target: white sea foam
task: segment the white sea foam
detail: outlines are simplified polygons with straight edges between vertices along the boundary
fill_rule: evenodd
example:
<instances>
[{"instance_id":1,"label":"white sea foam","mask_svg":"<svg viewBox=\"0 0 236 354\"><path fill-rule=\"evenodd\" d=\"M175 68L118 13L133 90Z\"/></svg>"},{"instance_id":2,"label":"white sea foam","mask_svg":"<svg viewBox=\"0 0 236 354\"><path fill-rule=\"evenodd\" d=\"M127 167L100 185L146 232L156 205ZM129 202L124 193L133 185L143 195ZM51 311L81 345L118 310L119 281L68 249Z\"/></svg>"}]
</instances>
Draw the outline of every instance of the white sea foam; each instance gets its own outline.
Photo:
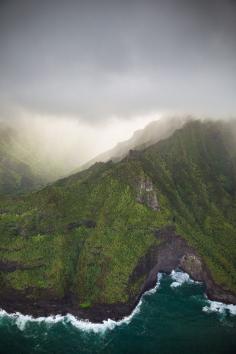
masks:
<instances>
[{"instance_id":1,"label":"white sea foam","mask_svg":"<svg viewBox=\"0 0 236 354\"><path fill-rule=\"evenodd\" d=\"M230 304L225 304L220 302L214 301L207 299L207 305L202 308L203 311L207 313L216 312L220 313L221 314L225 314L228 312L232 315L236 315L236 305ZM170 275L173 281L170 286L173 288L178 287L187 282L188 283L194 283L199 284L199 282L197 281L192 280L188 274L181 271L177 271L173 270L172 271Z\"/></svg>"},{"instance_id":2,"label":"white sea foam","mask_svg":"<svg viewBox=\"0 0 236 354\"><path fill-rule=\"evenodd\" d=\"M0 309L0 318L8 318L14 321L17 326L20 330L24 330L27 324L27 323L32 322L40 323L44 322L49 325L63 321L66 316L58 315L53 316L53 315L45 317L39 317L35 318L30 315L24 315L19 312L13 313L8 313L4 310Z\"/></svg>"},{"instance_id":3,"label":"white sea foam","mask_svg":"<svg viewBox=\"0 0 236 354\"><path fill-rule=\"evenodd\" d=\"M178 287L182 285L187 282L188 283L192 283L194 282L187 273L181 271L177 271L173 270L172 271L170 275L173 281L170 286L173 288Z\"/></svg>"},{"instance_id":4,"label":"white sea foam","mask_svg":"<svg viewBox=\"0 0 236 354\"><path fill-rule=\"evenodd\" d=\"M230 304L226 304L219 302L215 301L207 300L208 305L204 306L202 310L205 312L209 313L213 312L217 312L221 314L225 314L228 312L232 315L236 315L236 305Z\"/></svg>"},{"instance_id":5,"label":"white sea foam","mask_svg":"<svg viewBox=\"0 0 236 354\"><path fill-rule=\"evenodd\" d=\"M156 292L160 285L161 280L163 276L163 274L162 273L158 273L157 278L157 282L154 288L151 289L145 292L146 293L142 296L150 295L154 294Z\"/></svg>"},{"instance_id":6,"label":"white sea foam","mask_svg":"<svg viewBox=\"0 0 236 354\"><path fill-rule=\"evenodd\" d=\"M207 299L207 305L202 308L203 311L209 313L213 312L217 312L221 314L225 314L228 312L232 315L236 315L236 305L230 304L225 304L220 302L214 301ZM199 282L192 280L188 274L181 271L177 271L173 270L172 271L170 275L173 281L170 286L173 288L180 286L185 283L199 283Z\"/></svg>"},{"instance_id":7,"label":"white sea foam","mask_svg":"<svg viewBox=\"0 0 236 354\"><path fill-rule=\"evenodd\" d=\"M157 291L158 287L159 287L162 274L158 273L157 282L155 287L144 294L141 298L138 304L135 308L130 315L126 316L122 319L117 321L110 319L105 320L101 323L93 323L87 320L78 319L74 316L70 314L64 315L66 316L59 315L43 317L39 317L35 318L29 315L24 315L18 312L14 313L8 313L4 310L0 310L0 318L8 318L14 321L18 328L23 331L29 323L43 323L47 325L51 325L60 322L63 324L70 324L75 327L83 331L89 332L100 333L104 333L105 331L114 329L115 327L130 323L134 316L136 316L140 311L143 296L153 294Z\"/></svg>"},{"instance_id":8,"label":"white sea foam","mask_svg":"<svg viewBox=\"0 0 236 354\"><path fill-rule=\"evenodd\" d=\"M60 322L63 324L70 324L75 327L83 331L98 333L100 332L103 333L107 330L111 330L120 325L125 324L129 324L133 317L140 312L140 308L142 303L142 298L131 314L118 321L110 319L105 320L101 323L93 323L87 320L79 319L72 315L68 314L64 316L60 315L43 317L39 317L35 318L29 315L24 315L18 312L14 313L8 313L4 310L0 310L0 318L6 317L14 321L18 328L23 331L29 323L43 323L47 325L51 325Z\"/></svg>"},{"instance_id":9,"label":"white sea foam","mask_svg":"<svg viewBox=\"0 0 236 354\"><path fill-rule=\"evenodd\" d=\"M76 317L70 314L64 315L66 316L59 315L43 317L39 317L35 318L29 315L24 315L18 312L14 313L8 313L4 310L0 310L0 318L7 318L13 321L22 332L26 328L28 324L33 323L43 324L49 326L56 324L56 323L69 324L83 331L89 332L100 333L104 333L108 330L112 330L116 327L126 324L126 325L130 323L133 318L139 313L141 308L143 296L150 295L154 294L157 290L160 285L162 274L158 272L157 282L154 288L146 292L141 298L138 304L132 312L131 314L118 321L110 319L105 320L101 323L93 323L87 320L83 320ZM228 304L224 304L219 302L207 300L207 305L203 307L203 311L208 313L211 312L218 312L224 314L228 311L231 315L236 315L236 305ZM192 283L194 282L187 273L182 272L173 270L170 275L173 281L171 284L171 287L177 287L187 282Z\"/></svg>"}]
</instances>

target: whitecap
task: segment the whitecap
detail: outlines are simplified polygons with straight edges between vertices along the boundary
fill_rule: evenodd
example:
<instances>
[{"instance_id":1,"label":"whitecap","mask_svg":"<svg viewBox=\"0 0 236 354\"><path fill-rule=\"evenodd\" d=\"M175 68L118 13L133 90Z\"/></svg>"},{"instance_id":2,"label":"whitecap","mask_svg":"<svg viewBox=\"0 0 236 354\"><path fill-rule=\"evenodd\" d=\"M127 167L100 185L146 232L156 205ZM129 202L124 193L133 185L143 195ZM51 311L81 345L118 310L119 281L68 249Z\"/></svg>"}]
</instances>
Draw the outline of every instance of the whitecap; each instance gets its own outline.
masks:
<instances>
[{"instance_id":1,"label":"whitecap","mask_svg":"<svg viewBox=\"0 0 236 354\"><path fill-rule=\"evenodd\" d=\"M230 304L226 304L219 302L215 301L207 300L208 305L204 306L202 309L204 312L209 313L213 312L217 312L221 314L225 314L228 312L232 315L236 315L236 305Z\"/></svg>"},{"instance_id":2,"label":"whitecap","mask_svg":"<svg viewBox=\"0 0 236 354\"><path fill-rule=\"evenodd\" d=\"M14 313L8 313L4 310L0 310L0 317L2 318L4 317L13 320L16 325L21 331L25 330L27 325L31 323L43 323L47 325L50 325L58 323L66 324L70 324L75 327L83 331L90 332L99 333L103 333L107 330L111 330L120 325L125 324L129 324L133 317L140 312L140 308L142 303L141 299L138 304L130 315L125 317L121 320L117 321L110 319L105 320L101 323L93 323L88 320L80 319L71 314L68 314L64 316L60 315L33 318L31 315L24 315L18 312Z\"/></svg>"},{"instance_id":3,"label":"whitecap","mask_svg":"<svg viewBox=\"0 0 236 354\"><path fill-rule=\"evenodd\" d=\"M65 316L59 315L43 317L44 316L34 318L33 316L29 315L24 315L19 312L12 313L8 313L4 310L0 309L0 318L4 318L4 317L14 321L18 328L23 331L25 329L27 324L31 322L41 323L43 322L47 324L53 324L64 321Z\"/></svg>"},{"instance_id":4,"label":"whitecap","mask_svg":"<svg viewBox=\"0 0 236 354\"><path fill-rule=\"evenodd\" d=\"M187 273L180 271L178 271L172 270L170 277L171 277L173 281L170 286L173 288L178 287L182 285L187 282L188 283L194 283L194 282Z\"/></svg>"},{"instance_id":5,"label":"whitecap","mask_svg":"<svg viewBox=\"0 0 236 354\"><path fill-rule=\"evenodd\" d=\"M34 318L30 315L24 315L18 312L14 313L8 313L4 310L0 310L0 318L6 317L14 321L14 322L21 331L25 330L26 326L30 323L44 323L48 325L51 325L59 322L63 324L70 324L75 327L83 331L89 332L100 333L104 333L108 330L113 330L115 327L130 323L133 318L139 313L142 303L143 296L153 294L157 291L162 277L162 273L158 273L157 282L154 288L144 293L139 302L130 315L126 316L122 319L117 321L110 319L105 320L101 323L93 323L88 320L80 319L71 314L68 314L64 316L60 315L41 317Z\"/></svg>"},{"instance_id":6,"label":"whitecap","mask_svg":"<svg viewBox=\"0 0 236 354\"><path fill-rule=\"evenodd\" d=\"M113 330L115 327L120 326L124 324L129 324L134 316L138 314L140 312L140 308L142 304L142 300L141 298L138 304L135 308L130 315L126 316L122 319L118 321L117 321L110 319L105 320L101 323L93 323L87 320L81 320L70 314L67 314L64 319L64 321L83 331L90 332L99 333L103 333L107 331L108 330Z\"/></svg>"},{"instance_id":7,"label":"whitecap","mask_svg":"<svg viewBox=\"0 0 236 354\"><path fill-rule=\"evenodd\" d=\"M162 280L163 275L162 273L158 273L157 278L157 282L154 288L152 288L149 290L145 292L143 296L150 295L154 294L160 286L161 278Z\"/></svg>"}]
</instances>

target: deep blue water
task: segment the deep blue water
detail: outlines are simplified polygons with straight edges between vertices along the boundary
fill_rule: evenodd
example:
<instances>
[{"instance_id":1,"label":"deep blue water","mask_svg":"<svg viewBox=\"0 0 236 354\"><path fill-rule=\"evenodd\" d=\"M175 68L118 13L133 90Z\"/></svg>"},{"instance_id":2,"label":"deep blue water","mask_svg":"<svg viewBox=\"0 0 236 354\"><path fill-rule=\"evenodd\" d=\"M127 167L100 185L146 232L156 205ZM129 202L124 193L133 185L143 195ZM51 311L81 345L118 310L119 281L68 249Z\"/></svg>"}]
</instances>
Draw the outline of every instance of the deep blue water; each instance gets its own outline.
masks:
<instances>
[{"instance_id":1,"label":"deep blue water","mask_svg":"<svg viewBox=\"0 0 236 354\"><path fill-rule=\"evenodd\" d=\"M182 275L177 273L177 283L171 276L163 276L157 290L145 295L139 307L133 316L117 325L113 322L108 322L104 325L94 326L89 323L85 324L80 321L76 321L73 317L59 318L55 321L51 319L35 321L31 321L21 316L9 316L2 312L0 319L0 353L64 353L68 354L73 353L104 353L125 354L134 353L156 354L236 354L236 307L226 307L213 302L209 302L204 296L202 285L190 282Z\"/></svg>"}]
</instances>

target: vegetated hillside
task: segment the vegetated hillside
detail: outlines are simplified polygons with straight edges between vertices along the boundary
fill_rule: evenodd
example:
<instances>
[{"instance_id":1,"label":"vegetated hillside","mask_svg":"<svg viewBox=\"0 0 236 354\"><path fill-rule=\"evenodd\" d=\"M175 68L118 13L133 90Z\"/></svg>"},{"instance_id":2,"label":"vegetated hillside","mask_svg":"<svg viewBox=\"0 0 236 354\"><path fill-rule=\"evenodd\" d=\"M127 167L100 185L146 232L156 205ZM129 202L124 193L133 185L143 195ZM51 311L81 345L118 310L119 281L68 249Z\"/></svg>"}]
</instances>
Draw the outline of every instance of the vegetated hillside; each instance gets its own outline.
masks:
<instances>
[{"instance_id":1,"label":"vegetated hillside","mask_svg":"<svg viewBox=\"0 0 236 354\"><path fill-rule=\"evenodd\" d=\"M106 162L109 160L113 160L114 162L118 162L126 156L131 149L142 150L155 143L172 135L175 130L182 127L184 124L192 118L188 116L183 117L163 117L158 120L152 122L142 129L135 131L133 135L129 140L123 141L119 143L113 148L109 150L104 153L100 154L79 168L77 172L87 168L97 162Z\"/></svg>"},{"instance_id":2,"label":"vegetated hillside","mask_svg":"<svg viewBox=\"0 0 236 354\"><path fill-rule=\"evenodd\" d=\"M30 153L20 142L17 135L16 131L2 123L0 123L0 195L5 194L12 194L25 192L39 187L45 182L44 178L40 174L38 170L34 168L32 163L34 158Z\"/></svg>"},{"instance_id":3,"label":"vegetated hillside","mask_svg":"<svg viewBox=\"0 0 236 354\"><path fill-rule=\"evenodd\" d=\"M93 309L94 305L121 304L133 302L139 296L147 277L145 270L150 270L148 256L151 250L162 246L163 239L156 236L158 230L171 229L183 237L202 259L216 284L226 291L236 295L236 144L233 132L234 123L220 123L192 121L178 130L170 137L142 151L130 151L129 155L118 163L109 162L96 164L87 170L69 177L30 195L13 199L2 199L0 213L0 301L2 305L12 303L12 309L25 299L24 312L30 304L41 302L48 312L53 310L49 305L57 301L62 304L69 302L77 309ZM139 273L137 269L144 258L146 262Z\"/></svg>"},{"instance_id":4,"label":"vegetated hillside","mask_svg":"<svg viewBox=\"0 0 236 354\"><path fill-rule=\"evenodd\" d=\"M34 138L24 132L24 125L20 125L16 127L5 122L0 122L0 194L8 194L23 193L29 191L35 190L68 174L68 168L62 158L58 160L51 155L47 154L43 148L43 139L40 143L40 139L34 141ZM165 118L152 122L145 128L134 133L133 137L126 141L120 143L113 149L96 157L92 160L77 169L76 172L81 171L87 168L97 161L107 161L112 158L115 161L119 161L127 154L130 149L142 149L161 139L171 135L177 128L184 124L186 118Z\"/></svg>"}]
</instances>

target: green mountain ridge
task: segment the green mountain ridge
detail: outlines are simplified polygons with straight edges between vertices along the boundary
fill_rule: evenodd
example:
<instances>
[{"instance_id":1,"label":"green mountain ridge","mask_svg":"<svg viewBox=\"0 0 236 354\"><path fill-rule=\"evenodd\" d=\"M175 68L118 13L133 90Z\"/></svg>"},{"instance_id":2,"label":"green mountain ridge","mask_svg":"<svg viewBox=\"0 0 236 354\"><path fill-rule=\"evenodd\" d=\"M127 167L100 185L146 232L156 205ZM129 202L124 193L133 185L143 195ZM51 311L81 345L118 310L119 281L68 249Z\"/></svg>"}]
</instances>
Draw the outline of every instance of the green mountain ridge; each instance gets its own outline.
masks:
<instances>
[{"instance_id":1,"label":"green mountain ridge","mask_svg":"<svg viewBox=\"0 0 236 354\"><path fill-rule=\"evenodd\" d=\"M132 276L140 261L152 249L159 246L163 242L154 235L156 231L171 227L186 240L187 244L195 249L206 265L215 283L236 296L236 157L235 122L205 122L191 121L168 138L141 151L132 151L120 162L97 163L88 169L58 181L44 189L22 196L11 198L1 198L0 223L0 300L3 304L9 294L23 295L28 303L36 303L39 299L47 301L57 300L64 303L68 297L81 309L93 308L96 304L125 304L139 295L145 280L145 275Z\"/></svg>"},{"instance_id":2,"label":"green mountain ridge","mask_svg":"<svg viewBox=\"0 0 236 354\"><path fill-rule=\"evenodd\" d=\"M188 121L193 118L189 116L182 117L162 117L161 119L153 121L148 124L142 129L135 131L130 139L120 142L113 148L95 157L74 171L71 171L75 173L88 168L97 162L106 162L110 160L117 162L122 160L127 154L131 149L142 150L156 143L161 140L166 138L172 135L176 129L181 127Z\"/></svg>"}]
</instances>

